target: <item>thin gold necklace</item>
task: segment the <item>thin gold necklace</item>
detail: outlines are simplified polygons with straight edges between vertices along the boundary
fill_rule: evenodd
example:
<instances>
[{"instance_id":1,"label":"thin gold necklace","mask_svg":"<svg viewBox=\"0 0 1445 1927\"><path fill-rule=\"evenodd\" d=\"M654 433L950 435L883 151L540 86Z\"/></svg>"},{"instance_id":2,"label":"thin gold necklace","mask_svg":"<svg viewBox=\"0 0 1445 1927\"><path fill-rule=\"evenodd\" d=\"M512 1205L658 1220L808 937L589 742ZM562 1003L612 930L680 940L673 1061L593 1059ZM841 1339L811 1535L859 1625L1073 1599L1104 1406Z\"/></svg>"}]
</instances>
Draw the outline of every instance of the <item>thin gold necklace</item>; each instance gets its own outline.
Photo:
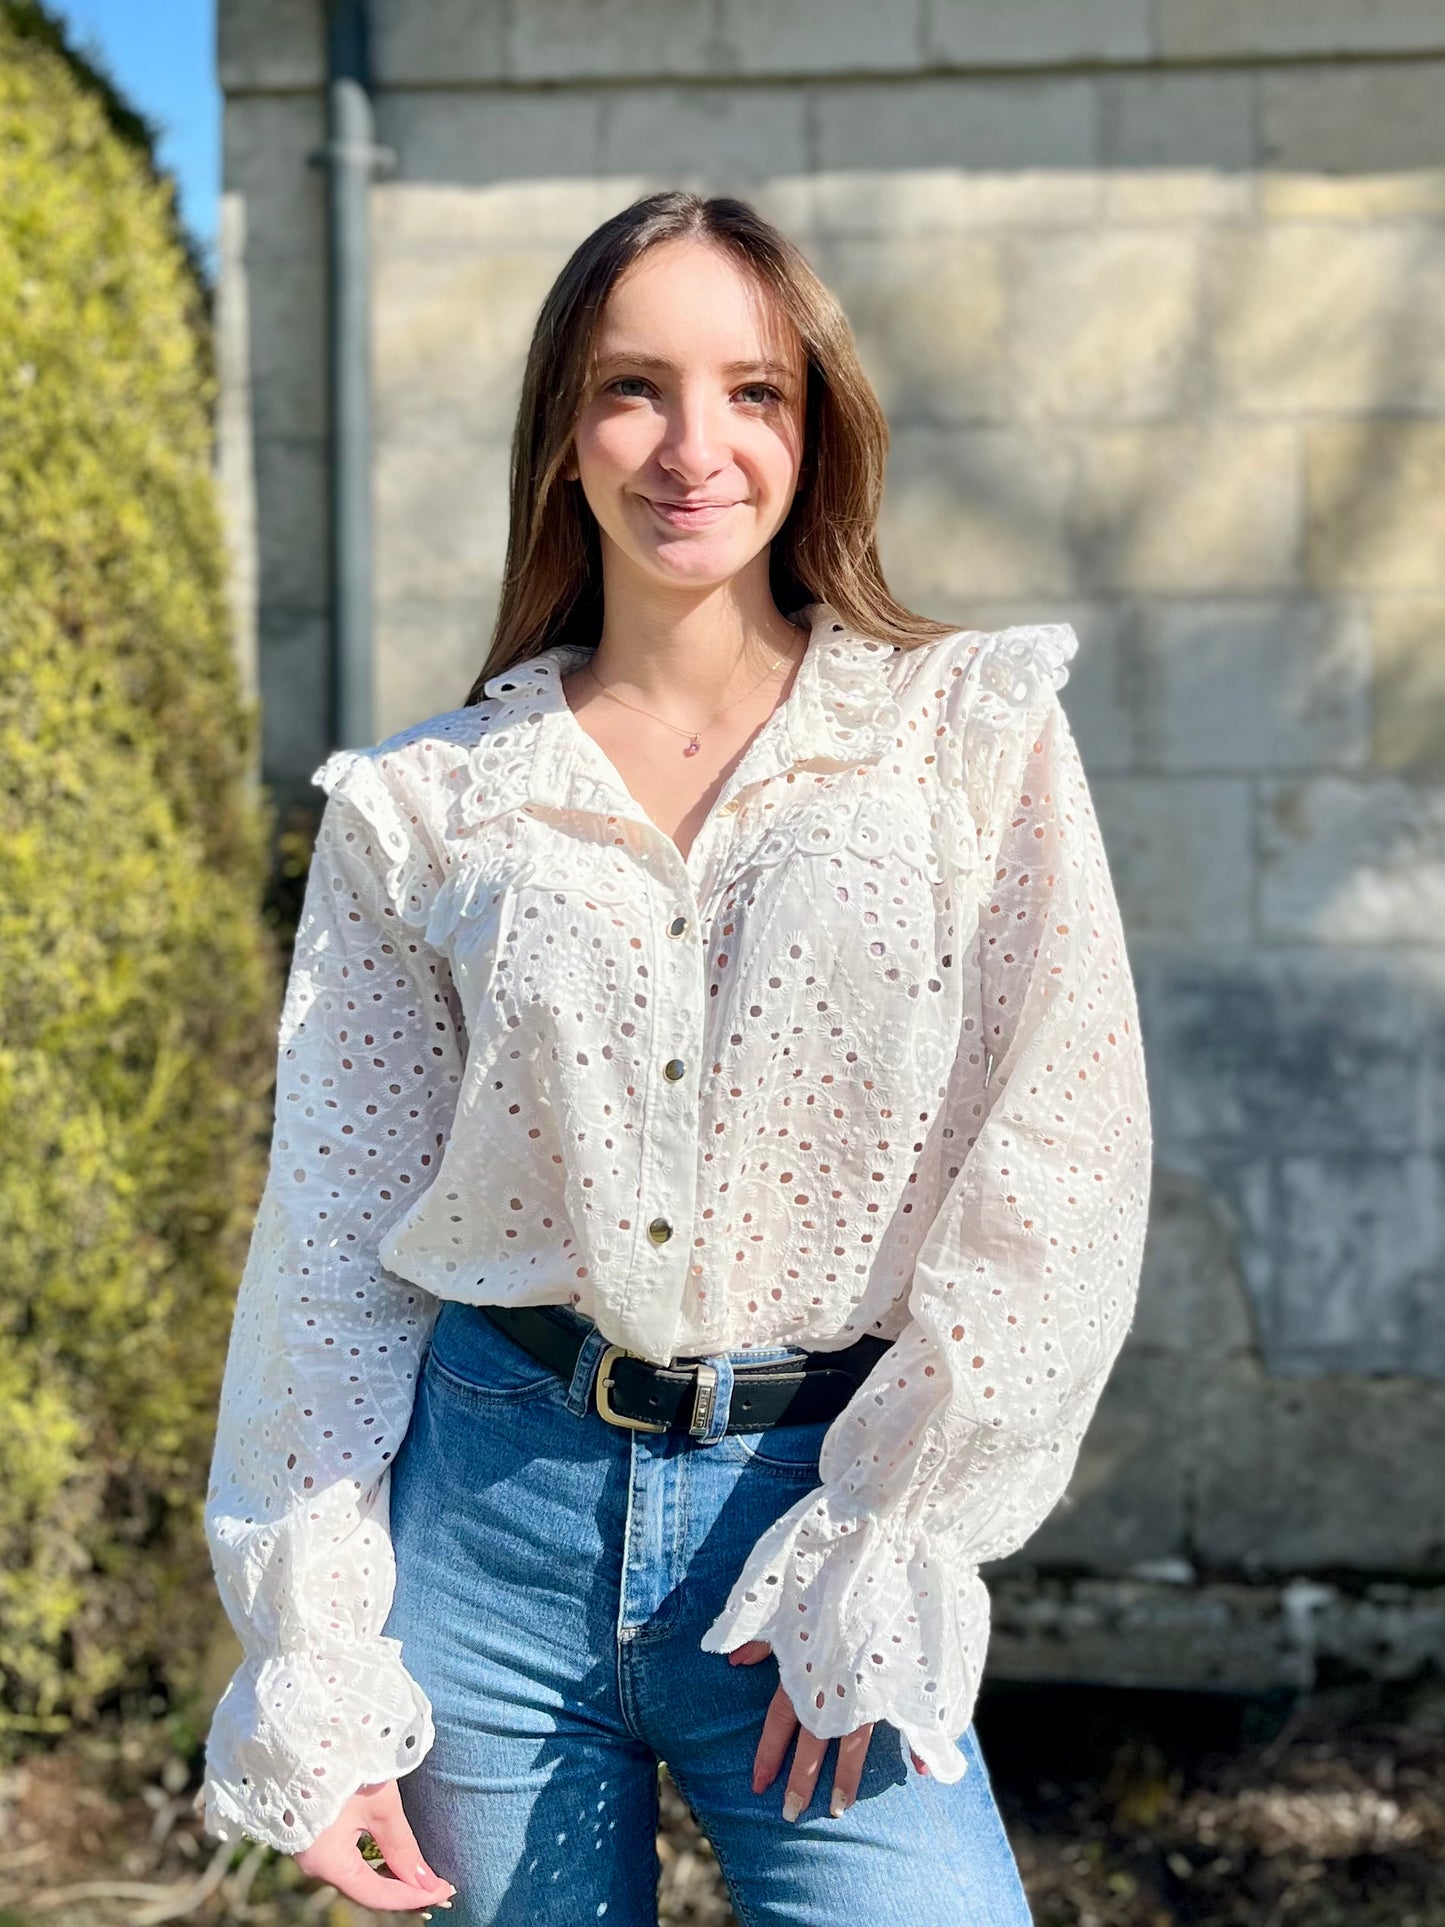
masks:
<instances>
[{"instance_id":1,"label":"thin gold necklace","mask_svg":"<svg viewBox=\"0 0 1445 1927\"><path fill-rule=\"evenodd\" d=\"M697 754L700 749L700 732L686 730L649 711L616 696L596 675L589 661L584 667L603 694L623 706L650 717L675 733L690 738L681 754L688 756ZM732 703L719 710L703 729L711 728L719 719L751 695L772 672L785 667L791 659L775 659L770 670L765 670L757 682Z\"/></svg>"}]
</instances>

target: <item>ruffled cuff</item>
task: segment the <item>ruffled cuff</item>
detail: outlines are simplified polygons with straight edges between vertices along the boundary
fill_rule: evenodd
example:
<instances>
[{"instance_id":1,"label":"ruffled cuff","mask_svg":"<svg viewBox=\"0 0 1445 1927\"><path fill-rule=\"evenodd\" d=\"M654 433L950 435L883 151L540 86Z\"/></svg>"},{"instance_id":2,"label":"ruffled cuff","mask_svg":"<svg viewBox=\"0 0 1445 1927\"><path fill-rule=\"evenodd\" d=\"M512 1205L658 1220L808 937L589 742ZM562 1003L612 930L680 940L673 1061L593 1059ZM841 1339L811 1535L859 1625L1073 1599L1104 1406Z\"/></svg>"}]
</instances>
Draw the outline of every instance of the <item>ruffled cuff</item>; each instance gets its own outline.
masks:
<instances>
[{"instance_id":1,"label":"ruffled cuff","mask_svg":"<svg viewBox=\"0 0 1445 1927\"><path fill-rule=\"evenodd\" d=\"M956 1742L972 1718L989 1639L991 1602L975 1565L948 1561L925 1529L894 1515L848 1514L835 1507L827 1488L818 1488L785 1512L756 1543L720 1614L701 1637L702 1650L724 1653L753 1638L770 1642L781 1681L805 1728L823 1739L843 1735L870 1721L887 1721L899 1731L905 1768L914 1751L938 1781L951 1784L967 1772L967 1761Z\"/></svg>"},{"instance_id":2,"label":"ruffled cuff","mask_svg":"<svg viewBox=\"0 0 1445 1927\"><path fill-rule=\"evenodd\" d=\"M344 1804L360 1786L397 1779L420 1763L434 1743L432 1709L427 1696L401 1665L401 1642L380 1634L329 1652L287 1651L241 1665L216 1708L206 1744L205 1830L218 1841L258 1840L290 1856L303 1851L338 1817Z\"/></svg>"},{"instance_id":3,"label":"ruffled cuff","mask_svg":"<svg viewBox=\"0 0 1445 1927\"><path fill-rule=\"evenodd\" d=\"M360 814L374 835L379 850L386 860L384 886L394 910L409 924L421 930L427 924L432 900L442 880L440 870L431 860L414 819L407 812L377 766L377 752L346 749L333 752L312 774L311 781L329 796L340 795Z\"/></svg>"}]
</instances>

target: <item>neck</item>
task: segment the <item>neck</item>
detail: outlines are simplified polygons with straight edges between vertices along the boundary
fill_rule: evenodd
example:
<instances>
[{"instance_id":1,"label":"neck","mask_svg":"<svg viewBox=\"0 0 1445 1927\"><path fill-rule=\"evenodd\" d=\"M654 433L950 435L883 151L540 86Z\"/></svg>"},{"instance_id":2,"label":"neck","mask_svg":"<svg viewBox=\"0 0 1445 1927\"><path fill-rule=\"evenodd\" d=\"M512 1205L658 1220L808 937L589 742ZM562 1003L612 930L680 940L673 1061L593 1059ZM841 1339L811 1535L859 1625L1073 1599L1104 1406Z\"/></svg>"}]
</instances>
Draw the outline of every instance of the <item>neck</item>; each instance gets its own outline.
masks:
<instances>
[{"instance_id":1,"label":"neck","mask_svg":"<svg viewBox=\"0 0 1445 1927\"><path fill-rule=\"evenodd\" d=\"M784 617L774 604L765 575L758 590L733 583L696 595L665 598L614 593L614 584L604 582L604 626L590 669L603 687L617 687L662 715L691 720L720 708L763 680L775 686L807 649L807 628Z\"/></svg>"}]
</instances>

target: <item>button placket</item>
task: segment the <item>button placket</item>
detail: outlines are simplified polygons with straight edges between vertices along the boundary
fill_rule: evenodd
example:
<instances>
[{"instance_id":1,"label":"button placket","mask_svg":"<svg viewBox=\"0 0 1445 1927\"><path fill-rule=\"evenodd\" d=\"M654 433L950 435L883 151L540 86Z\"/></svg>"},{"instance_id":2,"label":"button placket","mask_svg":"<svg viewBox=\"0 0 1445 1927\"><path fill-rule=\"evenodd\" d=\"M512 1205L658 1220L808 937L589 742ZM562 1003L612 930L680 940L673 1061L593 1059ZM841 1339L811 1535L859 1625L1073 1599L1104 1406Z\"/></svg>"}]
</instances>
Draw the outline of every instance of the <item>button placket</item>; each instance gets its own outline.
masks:
<instances>
[{"instance_id":1,"label":"button placket","mask_svg":"<svg viewBox=\"0 0 1445 1927\"><path fill-rule=\"evenodd\" d=\"M653 1256L636 1275L628 1306L629 1322L674 1327L681 1316L687 1280L688 1235L697 1197L697 1116L686 1082L688 1065L696 1062L701 1048L702 976L696 896L691 873L671 839L667 839L675 866L683 871L681 878L647 877L646 894L666 888L672 900L666 914L646 917L654 991L649 1014L655 1084L648 1092L639 1162L640 1230ZM670 1095L676 1090L682 1101L675 1105Z\"/></svg>"}]
</instances>

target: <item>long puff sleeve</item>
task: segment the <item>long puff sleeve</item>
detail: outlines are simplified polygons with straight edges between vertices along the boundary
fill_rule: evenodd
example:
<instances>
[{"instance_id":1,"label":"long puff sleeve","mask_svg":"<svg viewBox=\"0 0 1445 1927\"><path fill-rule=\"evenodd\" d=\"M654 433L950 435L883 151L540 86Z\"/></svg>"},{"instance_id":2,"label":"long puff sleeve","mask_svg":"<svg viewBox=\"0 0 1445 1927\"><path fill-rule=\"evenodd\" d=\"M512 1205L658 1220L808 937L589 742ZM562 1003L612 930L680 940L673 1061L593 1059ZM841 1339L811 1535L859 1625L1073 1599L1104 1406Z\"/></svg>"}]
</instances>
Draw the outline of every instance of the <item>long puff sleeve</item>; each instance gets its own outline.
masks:
<instances>
[{"instance_id":1,"label":"long puff sleeve","mask_svg":"<svg viewBox=\"0 0 1445 1927\"><path fill-rule=\"evenodd\" d=\"M956 1740L972 1719L990 1632L990 1600L978 1568L1021 1547L1065 1493L1088 1422L1134 1315L1150 1191L1151 1125L1135 993L1111 877L1077 748L1057 692L1077 643L1067 627L1006 633L983 647L974 699L949 753L976 832L980 865L977 1020L963 1040L945 1118L963 1157L943 1167L949 1186L915 1258L906 1326L825 1436L816 1486L761 1537L701 1646L723 1653L754 1637L771 1642L783 1684L805 1728L825 1739L886 1720L942 1783L960 1779L967 1766Z\"/></svg>"},{"instance_id":2,"label":"long puff sleeve","mask_svg":"<svg viewBox=\"0 0 1445 1927\"><path fill-rule=\"evenodd\" d=\"M293 1855L312 1843L360 1785L397 1778L421 1761L434 1739L429 1701L404 1669L398 1641L381 1636L396 1578L388 1524L390 1465L408 1426L418 1377L439 1302L384 1270L378 1244L433 1177L458 1096L461 1066L460 1020L448 971L418 934L441 872L371 752L339 751L315 775L329 793L317 835L282 1013L271 1162L242 1277L223 1380L204 1522L220 1595L246 1655L214 1713L207 1744L205 1827L220 1841L250 1836Z\"/></svg>"}]
</instances>

